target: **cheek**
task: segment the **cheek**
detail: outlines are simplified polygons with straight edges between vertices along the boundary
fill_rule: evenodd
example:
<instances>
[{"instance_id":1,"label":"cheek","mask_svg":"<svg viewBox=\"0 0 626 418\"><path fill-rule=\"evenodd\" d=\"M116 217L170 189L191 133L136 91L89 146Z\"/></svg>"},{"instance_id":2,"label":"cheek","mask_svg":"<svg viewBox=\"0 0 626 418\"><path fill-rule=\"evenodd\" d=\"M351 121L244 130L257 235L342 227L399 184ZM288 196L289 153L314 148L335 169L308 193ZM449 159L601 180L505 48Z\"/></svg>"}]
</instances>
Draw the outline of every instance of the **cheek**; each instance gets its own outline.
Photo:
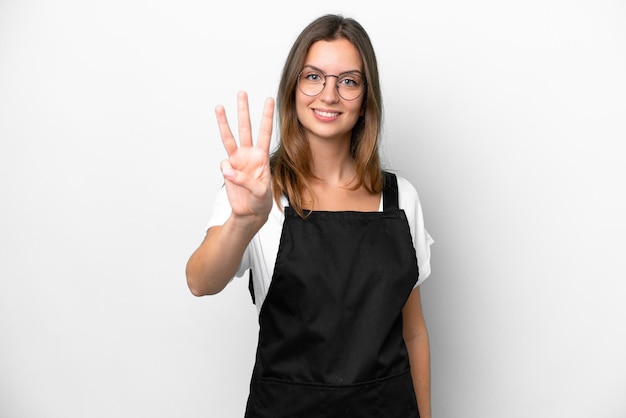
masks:
<instances>
[{"instance_id":1,"label":"cheek","mask_svg":"<svg viewBox=\"0 0 626 418\"><path fill-rule=\"evenodd\" d=\"M302 98L300 94L297 94L296 97L295 103L296 113L299 121L303 121L301 120L307 115L308 109L308 103L305 102Z\"/></svg>"},{"instance_id":2,"label":"cheek","mask_svg":"<svg viewBox=\"0 0 626 418\"><path fill-rule=\"evenodd\" d=\"M353 103L354 107L351 108L350 112L353 116L354 114L355 124L357 119L365 115L365 110L363 106L363 101L361 100L360 99L358 103Z\"/></svg>"},{"instance_id":3,"label":"cheek","mask_svg":"<svg viewBox=\"0 0 626 418\"><path fill-rule=\"evenodd\" d=\"M365 114L365 104L362 98L360 100L359 98L358 108L359 110L358 109L359 116L364 116Z\"/></svg>"}]
</instances>

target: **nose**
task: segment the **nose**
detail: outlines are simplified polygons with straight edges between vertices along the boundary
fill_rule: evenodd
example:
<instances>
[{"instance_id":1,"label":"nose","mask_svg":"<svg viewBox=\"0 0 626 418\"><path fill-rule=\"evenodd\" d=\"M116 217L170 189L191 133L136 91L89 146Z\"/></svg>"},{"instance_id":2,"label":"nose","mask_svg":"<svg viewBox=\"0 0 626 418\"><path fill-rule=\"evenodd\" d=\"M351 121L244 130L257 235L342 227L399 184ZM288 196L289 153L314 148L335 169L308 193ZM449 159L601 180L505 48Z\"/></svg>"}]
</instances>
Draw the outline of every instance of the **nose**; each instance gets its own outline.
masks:
<instances>
[{"instance_id":1,"label":"nose","mask_svg":"<svg viewBox=\"0 0 626 418\"><path fill-rule=\"evenodd\" d=\"M335 103L339 101L338 87L337 83L338 81L338 77L333 75L326 75L324 86L320 95L321 100L326 103Z\"/></svg>"}]
</instances>

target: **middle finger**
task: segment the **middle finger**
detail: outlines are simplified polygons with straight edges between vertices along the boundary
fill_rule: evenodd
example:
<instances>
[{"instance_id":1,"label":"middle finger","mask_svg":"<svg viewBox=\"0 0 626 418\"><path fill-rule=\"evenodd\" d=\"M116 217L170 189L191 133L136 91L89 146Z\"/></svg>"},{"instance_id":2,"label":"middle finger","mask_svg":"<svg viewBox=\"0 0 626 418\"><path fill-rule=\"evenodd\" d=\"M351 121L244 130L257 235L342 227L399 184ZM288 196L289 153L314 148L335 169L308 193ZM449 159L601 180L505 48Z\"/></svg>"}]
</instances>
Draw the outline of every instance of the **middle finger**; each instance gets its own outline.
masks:
<instances>
[{"instance_id":1,"label":"middle finger","mask_svg":"<svg viewBox=\"0 0 626 418\"><path fill-rule=\"evenodd\" d=\"M250 118L248 101L248 97L246 93L242 91L238 93L238 117L239 139L241 147L252 147L252 142L251 125Z\"/></svg>"}]
</instances>

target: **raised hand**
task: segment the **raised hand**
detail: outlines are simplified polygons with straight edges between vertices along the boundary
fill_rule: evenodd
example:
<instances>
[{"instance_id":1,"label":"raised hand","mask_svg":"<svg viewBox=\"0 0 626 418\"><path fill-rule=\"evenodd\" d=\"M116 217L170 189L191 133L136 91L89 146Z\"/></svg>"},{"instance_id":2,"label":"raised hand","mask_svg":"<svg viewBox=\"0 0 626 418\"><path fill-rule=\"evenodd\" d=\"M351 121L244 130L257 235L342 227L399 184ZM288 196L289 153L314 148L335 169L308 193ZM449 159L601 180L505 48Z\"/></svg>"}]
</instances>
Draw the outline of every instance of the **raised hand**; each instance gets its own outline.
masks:
<instances>
[{"instance_id":1,"label":"raised hand","mask_svg":"<svg viewBox=\"0 0 626 418\"><path fill-rule=\"evenodd\" d=\"M227 160L222 161L221 166L227 192L233 215L240 216L254 216L262 218L266 218L270 211L272 206L271 177L269 163L269 149L271 138L273 122L274 100L268 97L265 102L257 143L253 145L247 93L243 92L238 92L238 123L239 147L230 128L223 105L215 108L219 129L223 144L228 156Z\"/></svg>"}]
</instances>

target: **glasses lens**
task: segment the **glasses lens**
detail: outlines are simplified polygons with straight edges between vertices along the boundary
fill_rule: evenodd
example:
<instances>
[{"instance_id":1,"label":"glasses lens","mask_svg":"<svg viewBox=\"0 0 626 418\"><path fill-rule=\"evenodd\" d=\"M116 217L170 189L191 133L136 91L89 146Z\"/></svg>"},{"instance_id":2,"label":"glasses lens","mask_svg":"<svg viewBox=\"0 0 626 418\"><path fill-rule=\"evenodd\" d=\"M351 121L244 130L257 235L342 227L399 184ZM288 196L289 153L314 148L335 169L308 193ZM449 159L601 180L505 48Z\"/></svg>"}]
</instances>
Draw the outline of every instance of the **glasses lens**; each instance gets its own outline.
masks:
<instances>
[{"instance_id":1,"label":"glasses lens","mask_svg":"<svg viewBox=\"0 0 626 418\"><path fill-rule=\"evenodd\" d=\"M301 92L308 96L318 96L324 89L327 77L334 77L338 80L336 86L339 96L346 100L355 100L363 93L365 84L362 76L358 73L347 73L340 76L329 75L327 76L317 70L306 68L300 73L298 80L298 85Z\"/></svg>"},{"instance_id":2,"label":"glasses lens","mask_svg":"<svg viewBox=\"0 0 626 418\"><path fill-rule=\"evenodd\" d=\"M337 84L339 95L346 100L353 100L357 98L362 94L364 86L363 78L357 73L349 73L343 75L337 80Z\"/></svg>"},{"instance_id":3,"label":"glasses lens","mask_svg":"<svg viewBox=\"0 0 626 418\"><path fill-rule=\"evenodd\" d=\"M323 74L314 70L305 68L300 74L298 80L298 84L300 89L305 95L310 96L315 96L321 93L324 87L325 83L325 78Z\"/></svg>"}]
</instances>

